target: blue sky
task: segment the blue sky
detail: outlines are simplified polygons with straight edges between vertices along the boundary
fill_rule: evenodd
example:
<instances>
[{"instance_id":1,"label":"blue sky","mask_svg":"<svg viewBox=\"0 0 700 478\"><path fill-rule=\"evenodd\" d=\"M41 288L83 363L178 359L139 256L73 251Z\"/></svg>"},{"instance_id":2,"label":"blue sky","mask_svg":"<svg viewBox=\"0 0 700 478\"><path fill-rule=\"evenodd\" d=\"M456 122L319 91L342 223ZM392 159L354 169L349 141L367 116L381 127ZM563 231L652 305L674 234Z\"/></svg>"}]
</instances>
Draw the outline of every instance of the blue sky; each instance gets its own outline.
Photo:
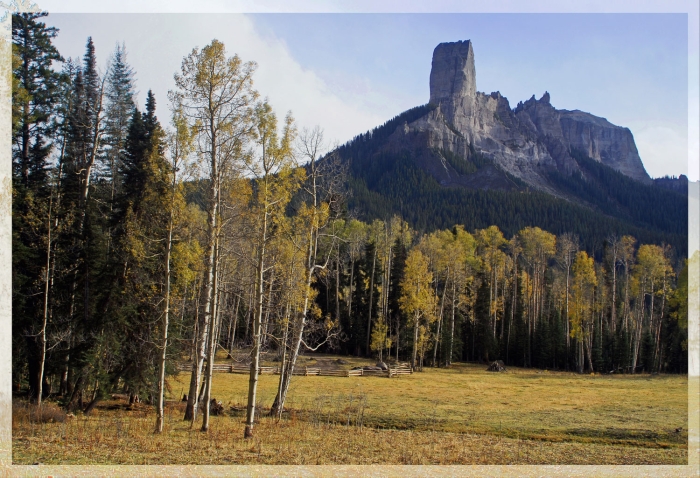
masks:
<instances>
[{"instance_id":1,"label":"blue sky","mask_svg":"<svg viewBox=\"0 0 700 478\"><path fill-rule=\"evenodd\" d=\"M330 141L343 142L409 108L427 102L432 51L439 42L471 39L474 45L478 91L499 91L509 99L511 106L548 90L555 108L584 110L632 130L643 161L651 176L688 174L688 19L686 14L620 14L474 13L364 14L360 13L148 14L83 14L59 13L50 15L47 22L62 29L55 43L64 56L81 57L88 34L94 38L100 63L104 65L116 42L124 42L136 74L142 104L147 90L153 89L159 104L159 117L167 118L166 95L182 59L195 46L203 47L215 37L224 42L229 52L257 62L256 85L262 96L267 96L280 116L291 109L300 127L321 125Z\"/></svg>"}]
</instances>

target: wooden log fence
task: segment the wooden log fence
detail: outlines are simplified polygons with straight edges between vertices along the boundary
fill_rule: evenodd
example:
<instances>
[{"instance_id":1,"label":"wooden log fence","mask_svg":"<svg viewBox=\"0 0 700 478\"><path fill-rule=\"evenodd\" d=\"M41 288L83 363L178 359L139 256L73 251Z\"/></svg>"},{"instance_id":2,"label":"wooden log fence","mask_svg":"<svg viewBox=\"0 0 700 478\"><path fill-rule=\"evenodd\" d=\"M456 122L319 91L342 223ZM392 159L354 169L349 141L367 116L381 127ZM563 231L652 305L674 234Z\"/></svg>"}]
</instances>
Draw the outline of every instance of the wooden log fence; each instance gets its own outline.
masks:
<instances>
[{"instance_id":1,"label":"wooden log fence","mask_svg":"<svg viewBox=\"0 0 700 478\"><path fill-rule=\"evenodd\" d=\"M298 376L331 376L340 377L363 376L378 376L395 377L413 374L412 370L409 364L398 364L397 366L388 368L388 370L365 370L361 369L345 370L326 370L311 367L297 368L293 371L293 375ZM241 364L226 364L222 363L213 365L213 372L234 373L246 374L250 373L250 366ZM280 367L260 367L259 374L280 374ZM192 364L186 363L176 363L176 370L183 372L190 372L192 369Z\"/></svg>"}]
</instances>

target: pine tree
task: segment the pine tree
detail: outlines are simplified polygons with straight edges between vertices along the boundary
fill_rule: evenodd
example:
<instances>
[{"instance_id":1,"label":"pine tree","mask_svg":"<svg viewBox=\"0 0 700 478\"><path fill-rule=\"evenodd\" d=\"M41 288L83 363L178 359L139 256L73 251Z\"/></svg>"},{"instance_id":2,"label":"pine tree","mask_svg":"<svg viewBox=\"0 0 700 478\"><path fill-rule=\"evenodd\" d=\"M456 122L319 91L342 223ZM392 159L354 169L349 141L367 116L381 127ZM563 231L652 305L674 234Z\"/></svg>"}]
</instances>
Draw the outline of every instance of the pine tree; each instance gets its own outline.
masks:
<instances>
[{"instance_id":1,"label":"pine tree","mask_svg":"<svg viewBox=\"0 0 700 478\"><path fill-rule=\"evenodd\" d=\"M59 100L60 86L63 76L53 69L54 62L63 62L63 59L51 42L58 35L58 29L47 26L38 20L48 15L46 12L37 13L27 12L12 15L13 85L12 93L13 131L13 161L17 182L25 187L45 185L47 179L46 174L47 160L52 147L50 141L55 131L55 124L52 120L54 109Z\"/></svg>"},{"instance_id":2,"label":"pine tree","mask_svg":"<svg viewBox=\"0 0 700 478\"><path fill-rule=\"evenodd\" d=\"M135 109L134 94L134 72L127 62L127 55L124 44L116 46L111 59L105 87L105 94L107 101L105 112L105 136L104 143L106 148L104 156L101 174L108 179L110 186L110 207L112 209L115 198L121 191L121 183L119 173L126 153L125 145L129 127Z\"/></svg>"},{"instance_id":3,"label":"pine tree","mask_svg":"<svg viewBox=\"0 0 700 478\"><path fill-rule=\"evenodd\" d=\"M56 131L54 110L59 102L61 84L64 78L53 69L53 62L63 62L62 58L52 43L58 32L56 28L48 27L38 19L47 16L45 12L29 13L12 14L12 142L13 180L12 184L13 300L13 355L27 359L31 397L40 404L44 391L45 369L49 320L50 281L55 247L50 233L55 226L55 175L49 172L49 157L53 148L52 138ZM32 297L42 297L43 307L37 307L27 300Z\"/></svg>"},{"instance_id":4,"label":"pine tree","mask_svg":"<svg viewBox=\"0 0 700 478\"><path fill-rule=\"evenodd\" d=\"M400 304L401 289L400 285L404 279L407 255L407 248L403 241L397 238L394 247L394 257L392 263L391 281L388 302L389 313L388 314L388 320L395 325L395 331L394 342L396 346L396 360L399 361L401 324L407 321L401 309Z\"/></svg>"}]
</instances>

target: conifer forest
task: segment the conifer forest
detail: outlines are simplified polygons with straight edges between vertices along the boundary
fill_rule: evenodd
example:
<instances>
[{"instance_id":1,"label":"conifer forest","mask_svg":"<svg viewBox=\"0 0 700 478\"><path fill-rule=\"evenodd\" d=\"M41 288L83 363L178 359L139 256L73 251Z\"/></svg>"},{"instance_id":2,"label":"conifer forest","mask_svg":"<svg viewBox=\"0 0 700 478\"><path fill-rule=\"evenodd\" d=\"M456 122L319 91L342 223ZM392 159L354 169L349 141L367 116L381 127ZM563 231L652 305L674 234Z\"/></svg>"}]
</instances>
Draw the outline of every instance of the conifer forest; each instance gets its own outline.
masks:
<instances>
[{"instance_id":1,"label":"conifer forest","mask_svg":"<svg viewBox=\"0 0 700 478\"><path fill-rule=\"evenodd\" d=\"M165 395L179 363L190 364L184 420L200 419L204 432L210 425L210 403L215 354L249 350L250 373L244 435L254 436L261 353L275 354L281 371L271 413L281 417L300 357L311 351L406 362L416 371L463 362L490 363L499 359L509 366L588 373L687 373L688 271L684 242L688 227L657 234L641 228L639 235L614 229L615 219L588 211L575 228L551 227L556 217L523 217L524 223L499 223L498 216L531 200L534 210L548 200L536 192L521 201L506 200L477 225L436 211L416 219L414 212L430 210L418 197L415 207L398 196L372 205L374 194L355 170L361 167L361 145L355 140L337 148L324 140L323 127L300 128L291 113L279 114L255 86L256 62L242 59L216 39L184 56L168 98L156 98L149 90L145 104L137 104L135 75L125 46L117 45L105 66L96 64L96 47L88 37L82 59L64 58L53 43L59 31L48 25L45 12L12 15L12 384L35 404L52 397L67 411L87 413L112 393L124 393L155 406L155 431L163 431ZM402 191L421 181L404 168ZM499 197L474 195L473 207Z\"/></svg>"}]
</instances>

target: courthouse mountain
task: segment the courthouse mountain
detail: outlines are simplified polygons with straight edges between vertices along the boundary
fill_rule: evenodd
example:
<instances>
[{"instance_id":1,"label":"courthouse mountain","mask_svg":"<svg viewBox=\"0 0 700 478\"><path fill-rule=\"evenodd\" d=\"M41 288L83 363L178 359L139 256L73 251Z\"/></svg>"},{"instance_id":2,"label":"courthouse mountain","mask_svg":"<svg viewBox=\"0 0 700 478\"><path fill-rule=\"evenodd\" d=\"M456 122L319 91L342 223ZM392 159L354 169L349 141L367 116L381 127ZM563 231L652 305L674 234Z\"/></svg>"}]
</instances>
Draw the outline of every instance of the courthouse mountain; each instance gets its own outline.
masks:
<instances>
[{"instance_id":1,"label":"courthouse mountain","mask_svg":"<svg viewBox=\"0 0 700 478\"><path fill-rule=\"evenodd\" d=\"M585 112L555 109L547 92L539 99L533 97L511 109L509 101L498 92L487 94L477 91L474 55L471 40L439 44L433 52L429 103L408 110L379 127L358 136L338 149L339 156L349 164L352 198L349 205L364 219L400 214L418 229L431 230L462 223L469 229L498 225L508 235L526 226L539 226L555 233L572 232L579 234L589 250L599 250L608 234L630 234L646 242L669 243L683 251L687 242L687 200L681 192L656 186L644 168L630 130Z\"/></svg>"}]
</instances>

